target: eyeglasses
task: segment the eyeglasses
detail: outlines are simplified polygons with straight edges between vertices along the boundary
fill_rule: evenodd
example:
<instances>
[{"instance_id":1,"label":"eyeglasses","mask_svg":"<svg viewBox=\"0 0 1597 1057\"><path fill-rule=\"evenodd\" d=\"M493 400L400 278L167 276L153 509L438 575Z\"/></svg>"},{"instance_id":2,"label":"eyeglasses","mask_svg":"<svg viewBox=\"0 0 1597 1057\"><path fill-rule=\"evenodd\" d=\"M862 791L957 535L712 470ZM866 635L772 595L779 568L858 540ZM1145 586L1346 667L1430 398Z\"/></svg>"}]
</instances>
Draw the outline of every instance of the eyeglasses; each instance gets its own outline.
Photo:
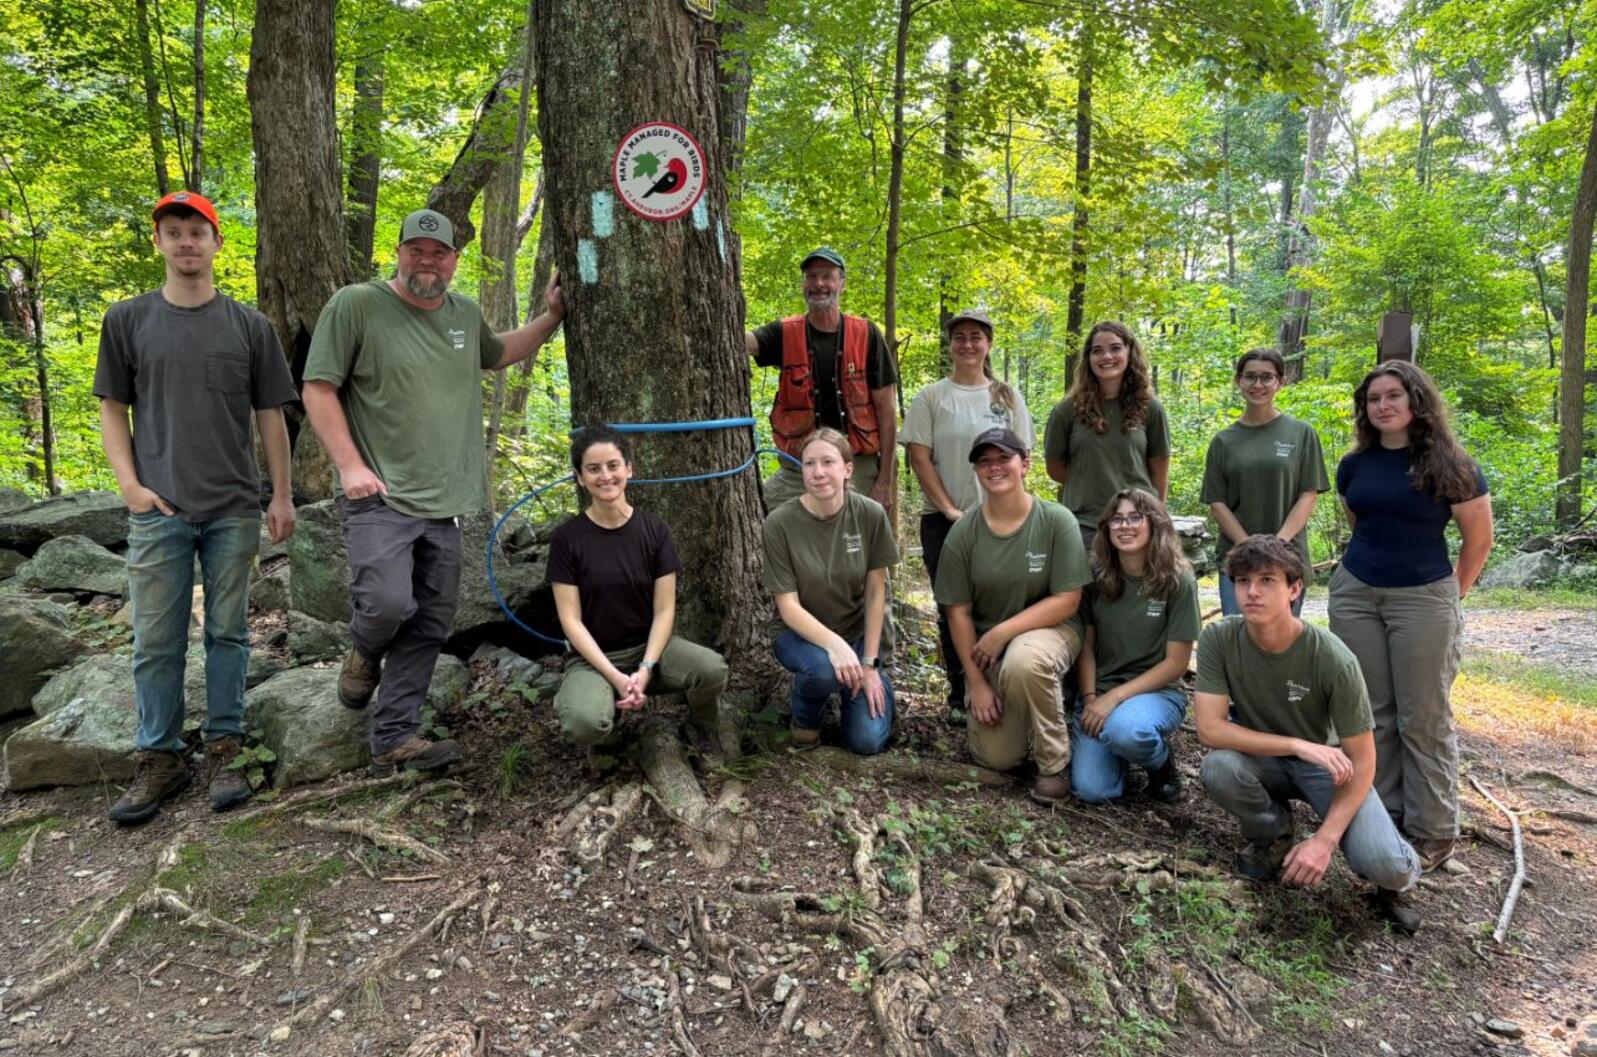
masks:
<instances>
[{"instance_id":1,"label":"eyeglasses","mask_svg":"<svg viewBox=\"0 0 1597 1057\"><path fill-rule=\"evenodd\" d=\"M1132 527L1139 527L1147 520L1143 513L1131 513L1131 514L1111 516L1108 523L1111 528Z\"/></svg>"},{"instance_id":2,"label":"eyeglasses","mask_svg":"<svg viewBox=\"0 0 1597 1057\"><path fill-rule=\"evenodd\" d=\"M1252 373L1245 373L1240 376L1240 381L1246 386L1263 386L1273 384L1279 381L1279 376L1273 373L1264 374Z\"/></svg>"}]
</instances>

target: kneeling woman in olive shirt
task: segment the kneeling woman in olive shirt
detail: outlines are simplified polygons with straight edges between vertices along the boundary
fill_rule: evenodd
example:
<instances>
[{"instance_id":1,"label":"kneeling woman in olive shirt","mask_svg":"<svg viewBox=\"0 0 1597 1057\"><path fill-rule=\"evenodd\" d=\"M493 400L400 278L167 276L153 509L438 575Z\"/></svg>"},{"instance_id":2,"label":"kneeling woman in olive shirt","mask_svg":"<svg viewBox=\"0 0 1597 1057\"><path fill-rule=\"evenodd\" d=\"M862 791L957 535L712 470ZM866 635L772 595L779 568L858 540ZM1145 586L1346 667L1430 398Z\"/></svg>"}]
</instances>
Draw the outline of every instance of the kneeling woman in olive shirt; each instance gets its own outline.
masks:
<instances>
[{"instance_id":1,"label":"kneeling woman in olive shirt","mask_svg":"<svg viewBox=\"0 0 1597 1057\"><path fill-rule=\"evenodd\" d=\"M840 432L824 427L807 439L801 452L804 494L772 511L764 522L765 586L772 593L784 628L774 644L777 660L795 676L790 702L794 743L802 747L817 744L824 709L833 693L842 693L842 727L845 746L857 753L870 756L883 750L891 733L893 694L884 659L891 652L891 632L886 620L886 569L899 561L895 540L883 506L849 488L853 458L849 442Z\"/></svg>"}]
</instances>

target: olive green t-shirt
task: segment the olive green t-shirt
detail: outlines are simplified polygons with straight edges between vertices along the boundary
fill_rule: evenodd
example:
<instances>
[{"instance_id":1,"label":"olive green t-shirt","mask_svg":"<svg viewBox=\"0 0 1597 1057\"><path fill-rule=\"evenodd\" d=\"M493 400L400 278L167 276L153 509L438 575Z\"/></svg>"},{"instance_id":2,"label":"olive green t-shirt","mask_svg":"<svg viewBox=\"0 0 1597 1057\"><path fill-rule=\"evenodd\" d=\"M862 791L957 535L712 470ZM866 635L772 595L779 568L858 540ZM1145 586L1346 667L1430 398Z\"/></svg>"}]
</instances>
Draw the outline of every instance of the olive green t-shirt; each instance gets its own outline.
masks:
<instances>
[{"instance_id":1,"label":"olive green t-shirt","mask_svg":"<svg viewBox=\"0 0 1597 1057\"><path fill-rule=\"evenodd\" d=\"M1096 692L1102 693L1125 683L1165 661L1168 642L1196 642L1200 627L1197 586L1191 573L1184 573L1171 599L1148 597L1144 578L1126 576L1120 596L1111 600L1099 593L1095 585L1085 592L1082 607L1085 622L1097 629L1093 654L1096 666ZM1166 688L1180 687L1179 678L1168 683Z\"/></svg>"},{"instance_id":2,"label":"olive green t-shirt","mask_svg":"<svg viewBox=\"0 0 1597 1057\"><path fill-rule=\"evenodd\" d=\"M868 497L849 490L843 508L827 519L813 514L798 500L779 505L764 521L763 534L765 560L764 587L772 594L797 593L802 608L850 643L864 636L866 619L866 587L869 571L895 565L899 560L896 542L883 507ZM879 657L891 656L893 632L885 613Z\"/></svg>"},{"instance_id":3,"label":"olive green t-shirt","mask_svg":"<svg viewBox=\"0 0 1597 1057\"><path fill-rule=\"evenodd\" d=\"M1200 500L1206 504L1225 502L1249 534L1276 533L1303 491L1326 492L1330 488L1318 433L1306 422L1282 413L1264 425L1249 425L1239 421L1216 434L1208 447ZM1234 543L1220 532L1216 555L1221 565ZM1309 560L1307 525L1293 540L1305 559Z\"/></svg>"},{"instance_id":4,"label":"olive green t-shirt","mask_svg":"<svg viewBox=\"0 0 1597 1057\"><path fill-rule=\"evenodd\" d=\"M1325 744L1333 730L1341 741L1374 728L1371 707L1359 664L1345 644L1329 631L1304 623L1301 636L1284 652L1272 654L1259 649L1248 635L1244 617L1232 615L1203 629L1198 641L1197 693L1225 694L1230 699L1235 722L1253 730Z\"/></svg>"},{"instance_id":5,"label":"olive green t-shirt","mask_svg":"<svg viewBox=\"0 0 1597 1057\"><path fill-rule=\"evenodd\" d=\"M944 545L935 586L936 601L944 606L969 605L976 632L980 635L1048 596L1085 587L1092 577L1076 519L1067 509L1049 501L1033 498L1032 509L1019 529L1006 536L995 535L978 506L954 523ZM1079 613L1068 622L1080 635L1083 627Z\"/></svg>"},{"instance_id":6,"label":"olive green t-shirt","mask_svg":"<svg viewBox=\"0 0 1597 1057\"><path fill-rule=\"evenodd\" d=\"M438 309L424 310L405 301L383 280L341 288L328 302L316 323L304 376L306 381L325 381L340 387L340 397L354 443L366 465L387 485L386 504L410 516L430 518L455 517L487 506L482 408L481 374L503 356L503 348L473 301L451 292Z\"/></svg>"},{"instance_id":7,"label":"olive green t-shirt","mask_svg":"<svg viewBox=\"0 0 1597 1057\"><path fill-rule=\"evenodd\" d=\"M1095 528L1106 506L1119 490L1137 486L1157 495L1148 467L1148 459L1170 456L1167 415L1158 400L1151 397L1143 413L1142 423L1127 432L1122 430L1122 415L1119 399L1102 402L1106 431L1100 435L1078 420L1072 399L1060 400L1051 412L1045 432L1044 450L1046 459L1065 460L1069 463L1067 482L1060 490L1059 501L1074 513L1079 522Z\"/></svg>"}]
</instances>

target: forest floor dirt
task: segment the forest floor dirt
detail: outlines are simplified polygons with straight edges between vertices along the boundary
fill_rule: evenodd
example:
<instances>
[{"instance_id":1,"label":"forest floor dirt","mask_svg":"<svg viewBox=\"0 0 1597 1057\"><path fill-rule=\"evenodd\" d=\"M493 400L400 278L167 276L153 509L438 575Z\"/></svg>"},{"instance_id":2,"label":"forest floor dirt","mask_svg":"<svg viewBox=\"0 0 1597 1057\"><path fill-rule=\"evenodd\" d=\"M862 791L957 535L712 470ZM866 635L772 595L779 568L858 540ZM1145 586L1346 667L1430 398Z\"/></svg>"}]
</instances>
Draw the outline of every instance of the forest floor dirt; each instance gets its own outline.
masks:
<instances>
[{"instance_id":1,"label":"forest floor dirt","mask_svg":"<svg viewBox=\"0 0 1597 1057\"><path fill-rule=\"evenodd\" d=\"M936 1054L1559 1054L1597 1051L1597 825L1597 745L1592 659L1597 617L1591 609L1472 608L1468 660L1456 694L1464 769L1522 814L1529 879L1504 945L1490 937L1513 868L1506 819L1466 783L1462 799L1468 839L1456 869L1427 876L1418 898L1425 928L1409 939L1382 925L1339 858L1319 891L1245 885L1231 878L1235 826L1204 799L1195 778L1200 753L1189 730L1179 740L1187 797L1169 807L1135 796L1113 807L1043 807L1027 799L1025 783L985 786L959 772L930 774L915 761L964 761L962 733L944 725L925 593L912 591L901 626L899 774L834 753L790 751L776 707L756 705L742 760L701 772L707 795L723 809L687 828L667 816L682 806L639 791L627 749L596 761L561 743L550 705L475 672L474 691L446 722L478 761L475 769L438 784L370 787L357 776L214 817L197 785L141 829L117 830L104 821L109 785L0 798L0 1055L401 1054L426 1035L436 1054L819 1055L884 1053L885 1024L901 1052ZM326 826L353 821L412 839L399 851Z\"/></svg>"}]
</instances>

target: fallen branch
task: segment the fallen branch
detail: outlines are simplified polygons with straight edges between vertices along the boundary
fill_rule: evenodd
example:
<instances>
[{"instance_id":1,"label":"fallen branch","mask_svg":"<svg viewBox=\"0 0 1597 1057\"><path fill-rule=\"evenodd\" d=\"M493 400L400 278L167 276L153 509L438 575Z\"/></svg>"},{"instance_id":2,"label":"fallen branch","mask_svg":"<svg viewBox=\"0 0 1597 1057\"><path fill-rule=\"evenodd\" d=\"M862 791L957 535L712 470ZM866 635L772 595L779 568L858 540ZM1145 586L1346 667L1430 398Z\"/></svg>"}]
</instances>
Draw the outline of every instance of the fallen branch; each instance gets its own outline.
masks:
<instances>
[{"instance_id":1,"label":"fallen branch","mask_svg":"<svg viewBox=\"0 0 1597 1057\"><path fill-rule=\"evenodd\" d=\"M385 829L370 820L362 819L299 819L299 823L309 828L323 832L341 833L360 837L379 847L398 852L406 852L435 864L448 865L451 861L448 856L407 835L394 830Z\"/></svg>"},{"instance_id":2,"label":"fallen branch","mask_svg":"<svg viewBox=\"0 0 1597 1057\"><path fill-rule=\"evenodd\" d=\"M1461 825L1461 832L1505 852L1512 852L1512 845L1485 827L1472 821L1464 821Z\"/></svg>"},{"instance_id":3,"label":"fallen branch","mask_svg":"<svg viewBox=\"0 0 1597 1057\"><path fill-rule=\"evenodd\" d=\"M366 978L379 976L404 957L424 940L441 932L448 922L478 898L482 887L478 884L470 887L444 908L426 924L370 964L353 967L338 983L312 1002L304 1006L284 1023L291 1028L300 1024L319 1020L337 1002L356 989Z\"/></svg>"},{"instance_id":4,"label":"fallen branch","mask_svg":"<svg viewBox=\"0 0 1597 1057\"><path fill-rule=\"evenodd\" d=\"M5 1008L10 1009L37 1004L77 977L97 960L115 938L127 927L135 912L135 902L130 902L122 907L89 950L65 966L29 987L21 988L6 996Z\"/></svg>"},{"instance_id":5,"label":"fallen branch","mask_svg":"<svg viewBox=\"0 0 1597 1057\"><path fill-rule=\"evenodd\" d=\"M1508 818L1513 832L1513 851L1515 863L1514 875L1494 929L1493 940L1501 945L1505 940L1511 918L1524 884L1526 874L1523 837L1517 813L1509 809L1471 774L1469 781L1474 788Z\"/></svg>"},{"instance_id":6,"label":"fallen branch","mask_svg":"<svg viewBox=\"0 0 1597 1057\"><path fill-rule=\"evenodd\" d=\"M155 886L143 893L138 900L139 909L149 911L165 909L181 917L180 925L219 933L263 947L269 943L266 939L192 907L174 891L163 887Z\"/></svg>"},{"instance_id":7,"label":"fallen branch","mask_svg":"<svg viewBox=\"0 0 1597 1057\"><path fill-rule=\"evenodd\" d=\"M393 875L377 878L381 883L417 883L441 880L443 875L437 874L419 874L417 875Z\"/></svg>"}]
</instances>

